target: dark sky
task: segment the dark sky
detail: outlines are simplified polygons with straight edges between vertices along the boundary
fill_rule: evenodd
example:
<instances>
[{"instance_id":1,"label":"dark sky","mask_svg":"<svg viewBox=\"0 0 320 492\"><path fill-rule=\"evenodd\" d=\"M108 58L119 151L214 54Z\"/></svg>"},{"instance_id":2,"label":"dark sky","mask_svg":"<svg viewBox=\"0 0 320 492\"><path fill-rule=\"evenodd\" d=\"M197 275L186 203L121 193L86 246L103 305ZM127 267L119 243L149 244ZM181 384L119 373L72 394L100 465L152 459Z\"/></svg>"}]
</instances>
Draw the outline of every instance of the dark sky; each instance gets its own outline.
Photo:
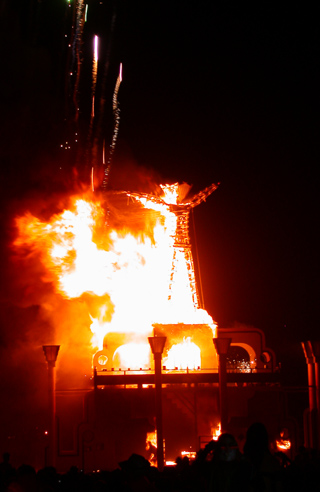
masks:
<instances>
[{"instance_id":1,"label":"dark sky","mask_svg":"<svg viewBox=\"0 0 320 492\"><path fill-rule=\"evenodd\" d=\"M78 122L74 123L73 86L67 74L71 63L65 53L71 30L70 11L66 0L16 1L2 0L0 5L2 77L1 84L1 156L3 247L5 256L14 214L32 201L75 186L75 168L83 180L88 178L88 163L91 158L93 135L101 142L102 134L110 144L112 133L112 96L120 61L123 65L123 79L118 96L121 112L119 134L110 175L110 186L141 189L148 184L138 177L142 175L161 181L184 181L192 185L195 192L215 182L220 182L219 189L193 212L205 307L222 328L238 322L264 329L267 342L284 365L297 367L294 372L306 371L300 340L318 337L319 310L318 305L318 240L319 216L318 184L319 86L319 34L316 9L296 3L286 7L268 2L259 2L251 6L230 3L166 1L90 1L81 44L81 79L77 96L80 109ZM97 83L97 118L90 141L88 137L91 101L91 73L92 39L94 32L100 36L101 55ZM72 148L68 156L60 150L60 144L73 136L76 128L82 138L81 151ZM7 283L11 273L4 268ZM105 104L102 112L101 101L104 96ZM3 306L7 298L3 293Z\"/></svg>"}]
</instances>

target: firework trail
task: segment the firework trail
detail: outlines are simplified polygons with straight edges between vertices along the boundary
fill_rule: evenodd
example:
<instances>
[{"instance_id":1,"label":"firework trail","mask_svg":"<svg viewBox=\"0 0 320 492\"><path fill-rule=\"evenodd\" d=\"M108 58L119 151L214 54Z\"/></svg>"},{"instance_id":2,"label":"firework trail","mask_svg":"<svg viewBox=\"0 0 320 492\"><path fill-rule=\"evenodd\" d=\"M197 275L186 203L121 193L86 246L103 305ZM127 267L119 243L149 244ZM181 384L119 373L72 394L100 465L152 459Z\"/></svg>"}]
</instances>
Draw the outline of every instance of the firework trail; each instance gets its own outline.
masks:
<instances>
[{"instance_id":1,"label":"firework trail","mask_svg":"<svg viewBox=\"0 0 320 492\"><path fill-rule=\"evenodd\" d=\"M91 114L88 132L88 142L90 142L93 131L93 125L95 117L95 97L97 81L98 65L98 57L99 37L96 35L94 35L93 50L92 75L92 83L91 96L92 100L91 107ZM91 187L94 192L94 173L95 167L94 163L97 159L98 149L94 142L91 149Z\"/></svg>"},{"instance_id":2,"label":"firework trail","mask_svg":"<svg viewBox=\"0 0 320 492\"><path fill-rule=\"evenodd\" d=\"M89 135L90 135L92 131L92 127L95 114L95 94L97 81L98 61L98 49L99 39L97 35L95 35L94 38L94 52L93 56L92 75L92 102L91 117L89 131Z\"/></svg>"},{"instance_id":3,"label":"firework trail","mask_svg":"<svg viewBox=\"0 0 320 492\"><path fill-rule=\"evenodd\" d=\"M113 13L110 26L110 35L108 44L107 49L106 59L105 63L102 84L102 95L100 99L99 117L99 121L97 125L97 130L100 130L97 133L97 140L101 135L101 123L104 113L104 108L106 101L105 92L105 88L109 70L111 49L113 44L113 40L115 31L116 21L116 1L114 5Z\"/></svg>"},{"instance_id":4,"label":"firework trail","mask_svg":"<svg viewBox=\"0 0 320 492\"><path fill-rule=\"evenodd\" d=\"M66 121L69 121L70 113L70 107L72 107L72 117L75 123L77 123L79 115L78 90L80 80L81 58L82 51L81 51L86 9L84 4L84 0L76 0L72 3L68 0L65 19L67 28L71 23L71 30L70 37L65 31L65 38L69 37L66 63L65 82L65 117Z\"/></svg>"},{"instance_id":5,"label":"firework trail","mask_svg":"<svg viewBox=\"0 0 320 492\"><path fill-rule=\"evenodd\" d=\"M114 128L111 145L110 146L110 150L107 165L105 166L104 177L102 185L102 188L105 190L107 186L111 165L112 158L114 153L117 139L118 135L120 120L120 110L118 100L118 94L121 82L122 82L122 62L120 65L118 78L117 79L113 95L113 104L114 124Z\"/></svg>"},{"instance_id":6,"label":"firework trail","mask_svg":"<svg viewBox=\"0 0 320 492\"><path fill-rule=\"evenodd\" d=\"M100 167L100 158L98 157L100 153L99 148L102 137L103 139L103 157L102 168L105 169L105 139L103 134L104 132L104 119L106 99L106 85L109 72L111 52L113 44L113 40L115 31L117 14L116 9L117 1L113 1L113 11L110 26L110 32L107 47L104 65L103 75L101 83L101 92L99 104L99 108L97 105L97 101L95 101L95 106L98 111L94 120L94 129L93 126L93 120L89 128L88 135L88 140L90 143L93 135L93 139L91 145L91 156L90 154L91 163L95 169L96 166Z\"/></svg>"},{"instance_id":7,"label":"firework trail","mask_svg":"<svg viewBox=\"0 0 320 492\"><path fill-rule=\"evenodd\" d=\"M72 57L70 65L67 66L67 82L69 86L72 86L71 77L75 78L73 86L73 90L72 99L74 107L75 113L74 119L77 123L79 115L78 89L79 85L81 68L81 49L82 45L83 31L85 19L85 5L83 0L75 0L74 8L71 39Z\"/></svg>"}]
</instances>

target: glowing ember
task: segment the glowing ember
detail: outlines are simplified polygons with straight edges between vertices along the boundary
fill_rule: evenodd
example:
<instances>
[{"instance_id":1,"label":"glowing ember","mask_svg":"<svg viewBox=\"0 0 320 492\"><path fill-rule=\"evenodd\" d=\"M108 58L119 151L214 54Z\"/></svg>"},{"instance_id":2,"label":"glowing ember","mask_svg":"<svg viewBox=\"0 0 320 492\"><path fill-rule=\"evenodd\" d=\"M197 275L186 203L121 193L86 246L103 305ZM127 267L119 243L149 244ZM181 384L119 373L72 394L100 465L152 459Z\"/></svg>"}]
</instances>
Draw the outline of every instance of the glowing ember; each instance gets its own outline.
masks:
<instances>
[{"instance_id":1,"label":"glowing ember","mask_svg":"<svg viewBox=\"0 0 320 492\"><path fill-rule=\"evenodd\" d=\"M119 229L105 226L106 217L105 211L99 202L84 198L74 198L69 209L51 217L50 221L44 222L30 214L17 218L18 237L14 245L22 251L27 249L30 257L39 262L43 271L41 281L52 286L56 296L60 296L66 301L74 299L81 301L79 316L84 316L84 305L88 310L80 325L88 324L93 334L91 342L93 349L103 350L107 335L112 338L118 333L119 339L113 353L113 362L118 361L119 366L133 368L150 367L150 350L145 338L152 333L154 323L173 324L202 324L211 328L214 337L216 326L206 311L198 307L196 287L187 224L189 209L204 200L216 187L211 187L188 202L178 203L179 186L162 186L166 194L163 199L150 195L135 195L135 207L139 208L139 226L142 230L132 232L124 223ZM201 366L200 349L188 336L182 343L172 346L166 362L167 367L196 368ZM147 209L152 213L152 221L145 216L143 228L141 224L141 213ZM46 306L49 313L55 310L55 301L51 297ZM99 365L106 366L110 356L99 356ZM128 334L124 339L121 334Z\"/></svg>"}]
</instances>

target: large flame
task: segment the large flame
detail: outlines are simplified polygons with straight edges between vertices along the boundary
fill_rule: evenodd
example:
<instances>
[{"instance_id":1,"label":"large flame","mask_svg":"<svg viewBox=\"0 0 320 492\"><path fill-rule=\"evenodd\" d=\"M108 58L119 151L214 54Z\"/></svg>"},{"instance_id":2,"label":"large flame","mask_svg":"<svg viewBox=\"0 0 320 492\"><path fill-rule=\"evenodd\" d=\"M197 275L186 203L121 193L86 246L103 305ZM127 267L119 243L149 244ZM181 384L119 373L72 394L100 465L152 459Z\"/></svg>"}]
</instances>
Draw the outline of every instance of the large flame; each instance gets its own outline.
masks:
<instances>
[{"instance_id":1,"label":"large flame","mask_svg":"<svg viewBox=\"0 0 320 492\"><path fill-rule=\"evenodd\" d=\"M191 342L191 338L188 337L181 342L181 343L173 345L167 357L164 361L165 366L170 369L187 369L196 369L201 367L201 362L200 349L195 343Z\"/></svg>"},{"instance_id":2,"label":"large flame","mask_svg":"<svg viewBox=\"0 0 320 492\"><path fill-rule=\"evenodd\" d=\"M106 224L106 210L98 200L86 197L74 197L68 210L52 216L50 220L46 222L28 213L16 220L18 235L14 245L19 249L27 248L29 255L37 258L42 268L42 282L53 284L54 293L65 300L80 299L87 307L87 315L92 333L92 350L102 350L107 333L129 333L134 335L130 345L119 347L116 354L123 364L135 364L132 360L136 358L136 365L149 367L146 340L153 330L153 323L171 323L206 324L211 327L214 335L215 325L212 319L205 310L194 306L190 281L190 267L181 248L176 248L174 264L173 255L177 217L170 209L169 204L176 203L177 197L175 190L167 188L167 197L162 204L142 197L135 201L140 210L153 210L153 220L140 220L138 233L130 224L113 227ZM192 355L192 367L199 367L198 349L188 340L184 342ZM179 351L176 346L170 360L176 366L182 367L176 356ZM142 343L141 349L136 348L138 343Z\"/></svg>"}]
</instances>

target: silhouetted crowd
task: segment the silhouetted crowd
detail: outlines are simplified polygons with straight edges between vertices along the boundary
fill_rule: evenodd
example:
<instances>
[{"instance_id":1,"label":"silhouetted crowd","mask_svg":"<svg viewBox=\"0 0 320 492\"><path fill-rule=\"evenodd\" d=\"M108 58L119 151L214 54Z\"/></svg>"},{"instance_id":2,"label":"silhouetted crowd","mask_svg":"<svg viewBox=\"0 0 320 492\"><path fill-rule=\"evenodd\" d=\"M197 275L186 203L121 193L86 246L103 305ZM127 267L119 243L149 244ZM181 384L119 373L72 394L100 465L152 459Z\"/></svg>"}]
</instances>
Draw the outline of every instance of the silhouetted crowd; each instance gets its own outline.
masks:
<instances>
[{"instance_id":1,"label":"silhouetted crowd","mask_svg":"<svg viewBox=\"0 0 320 492\"><path fill-rule=\"evenodd\" d=\"M225 433L220 435L218 441L211 441L204 449L200 450L195 460L191 461L187 458L177 458L175 466L167 466L161 472L142 456L133 453L127 461L119 463L119 467L113 471L102 471L98 473L84 473L79 471L77 467L71 467L67 473L59 474L54 467L47 467L37 471L30 465L22 465L16 469L11 466L9 453L5 453L0 468L0 492L236 492L289 492L320 491L320 454L315 451L309 451L302 446L292 461L282 452L270 453L268 434L264 425L256 422L247 431L245 443L242 454L239 450L237 442L232 434Z\"/></svg>"}]
</instances>

